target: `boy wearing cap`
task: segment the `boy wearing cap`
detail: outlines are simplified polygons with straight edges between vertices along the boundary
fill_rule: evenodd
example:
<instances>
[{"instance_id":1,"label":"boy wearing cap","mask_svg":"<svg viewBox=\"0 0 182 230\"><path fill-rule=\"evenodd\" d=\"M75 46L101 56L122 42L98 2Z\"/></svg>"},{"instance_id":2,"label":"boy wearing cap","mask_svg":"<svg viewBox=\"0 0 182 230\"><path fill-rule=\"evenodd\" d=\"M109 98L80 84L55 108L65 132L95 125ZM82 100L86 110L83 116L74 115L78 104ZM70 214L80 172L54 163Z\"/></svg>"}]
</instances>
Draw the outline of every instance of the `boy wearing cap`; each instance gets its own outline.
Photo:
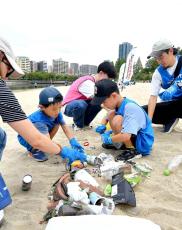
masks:
<instances>
[{"instance_id":1,"label":"boy wearing cap","mask_svg":"<svg viewBox=\"0 0 182 230\"><path fill-rule=\"evenodd\" d=\"M105 61L98 66L97 73L96 75L89 75L78 78L77 80L73 82L68 91L63 101L63 105L65 105L65 110L64 114L69 117L73 117L74 126L74 130L79 130L85 127L88 127L97 114L101 109L101 107L97 105L93 105L91 104L91 100L94 94L94 88L95 82L100 81L98 80L110 78L115 79L117 75L114 66L109 62Z\"/></svg>"},{"instance_id":2,"label":"boy wearing cap","mask_svg":"<svg viewBox=\"0 0 182 230\"><path fill-rule=\"evenodd\" d=\"M129 149L125 151L119 156L118 160L126 160L137 157L142 156L139 154L146 155L150 154L154 140L154 134L153 129L151 125L151 122L146 113L140 106L133 101L127 98L123 98L119 93L118 87L116 83L108 79L100 81L96 83L95 88L95 95L92 101L93 104L102 105L109 109L114 111L110 114L109 118L109 122L112 129L113 135L111 136L111 132L109 131L101 135L102 140L104 144L108 145L112 145L114 143L124 143ZM136 150L135 152L134 147Z\"/></svg>"},{"instance_id":3,"label":"boy wearing cap","mask_svg":"<svg viewBox=\"0 0 182 230\"><path fill-rule=\"evenodd\" d=\"M180 117L182 119L182 108L181 110L182 104L182 61L181 57L177 54L177 50L169 40L164 39L158 41L153 45L152 50L148 58L152 57L156 59L159 65L155 71L152 77L151 88L151 95L149 99L148 106L143 107L148 113L149 117L151 118L153 123L158 124L164 124L164 132L170 133L177 123ZM163 102L157 104L157 99L158 95Z\"/></svg>"},{"instance_id":4,"label":"boy wearing cap","mask_svg":"<svg viewBox=\"0 0 182 230\"><path fill-rule=\"evenodd\" d=\"M47 87L41 91L39 97L39 107L40 109L30 115L29 116L28 118L41 133L47 136L51 139L54 137L57 132L59 128L59 126L61 126L65 134L69 140L71 147L76 150L80 152L83 152L83 148L78 142L69 129L66 125L61 112L60 113L61 108L61 104L63 99L62 94L54 87ZM44 152L35 149L27 143L24 139L24 138L19 135L18 134L18 139L21 145L22 145L29 151L31 156L37 161L41 161L42 162L48 160L48 159ZM69 151L69 148L66 150Z\"/></svg>"}]
</instances>

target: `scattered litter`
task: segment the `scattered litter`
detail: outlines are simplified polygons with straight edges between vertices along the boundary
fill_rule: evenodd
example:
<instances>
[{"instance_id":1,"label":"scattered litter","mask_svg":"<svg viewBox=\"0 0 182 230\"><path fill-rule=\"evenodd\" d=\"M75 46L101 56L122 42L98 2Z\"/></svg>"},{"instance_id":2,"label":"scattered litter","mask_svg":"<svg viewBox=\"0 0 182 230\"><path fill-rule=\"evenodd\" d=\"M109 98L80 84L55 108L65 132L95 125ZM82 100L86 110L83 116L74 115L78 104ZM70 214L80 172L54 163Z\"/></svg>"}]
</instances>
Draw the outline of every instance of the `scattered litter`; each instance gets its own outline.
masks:
<instances>
[{"instance_id":1,"label":"scattered litter","mask_svg":"<svg viewBox=\"0 0 182 230\"><path fill-rule=\"evenodd\" d=\"M115 204L127 204L134 207L136 206L136 201L135 194L131 186L127 180L123 178L123 173L118 173L112 177L112 192L111 197L112 197Z\"/></svg>"},{"instance_id":2,"label":"scattered litter","mask_svg":"<svg viewBox=\"0 0 182 230\"><path fill-rule=\"evenodd\" d=\"M82 181L93 186L98 187L99 185L95 179L84 169L82 169L78 170L75 174L74 179L76 181Z\"/></svg>"}]
</instances>

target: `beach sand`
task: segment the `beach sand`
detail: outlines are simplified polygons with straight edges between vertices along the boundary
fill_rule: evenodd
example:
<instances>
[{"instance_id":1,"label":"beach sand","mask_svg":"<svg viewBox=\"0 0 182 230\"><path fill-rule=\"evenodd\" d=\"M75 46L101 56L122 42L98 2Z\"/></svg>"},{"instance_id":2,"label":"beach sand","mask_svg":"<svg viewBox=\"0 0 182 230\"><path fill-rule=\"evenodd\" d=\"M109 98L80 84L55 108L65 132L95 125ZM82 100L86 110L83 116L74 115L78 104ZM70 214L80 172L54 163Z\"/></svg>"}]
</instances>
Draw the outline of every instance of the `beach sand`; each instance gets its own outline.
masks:
<instances>
[{"instance_id":1,"label":"beach sand","mask_svg":"<svg viewBox=\"0 0 182 230\"><path fill-rule=\"evenodd\" d=\"M24 148L19 145L16 138L17 134L6 124L0 122L0 126L4 128L8 135L8 141L1 163L1 172L12 195L13 203L5 209L5 222L1 229L8 230L40 230L45 229L45 224L40 225L39 223L46 211L46 206L48 201L47 196L51 186L59 177L65 171L65 167L59 156L51 156L48 161L41 163L36 162L27 156ZM182 230L182 166L180 166L176 172L167 177L163 175L163 171L169 161L173 157L182 153L182 133L174 131L170 134L163 134L161 126L155 126L155 142L153 150L150 156L138 160L138 162L147 162L153 169L150 178L144 180L134 188L137 204L135 208L118 205L113 214L122 215L126 215L146 218L160 225L162 229L169 229ZM33 89L14 92L27 115L36 110L38 102L38 97L40 89ZM146 83L137 83L136 85L127 87L121 94L137 101L140 105L147 104L150 91L150 85ZM104 150L101 146L100 136L92 130L87 131L82 131L74 132L81 144L86 138L92 145L96 146L96 150L86 150L87 153L98 154L102 152L112 153L112 151ZM22 179L25 174L31 174L33 178L32 187L30 191L26 192L21 191ZM68 145L68 141L61 130L55 138L55 141L64 145ZM105 111L101 111L92 123L96 126L99 122ZM69 86L58 87L64 96ZM182 130L182 120L177 124L177 129ZM71 126L72 119L65 117L66 122Z\"/></svg>"}]
</instances>

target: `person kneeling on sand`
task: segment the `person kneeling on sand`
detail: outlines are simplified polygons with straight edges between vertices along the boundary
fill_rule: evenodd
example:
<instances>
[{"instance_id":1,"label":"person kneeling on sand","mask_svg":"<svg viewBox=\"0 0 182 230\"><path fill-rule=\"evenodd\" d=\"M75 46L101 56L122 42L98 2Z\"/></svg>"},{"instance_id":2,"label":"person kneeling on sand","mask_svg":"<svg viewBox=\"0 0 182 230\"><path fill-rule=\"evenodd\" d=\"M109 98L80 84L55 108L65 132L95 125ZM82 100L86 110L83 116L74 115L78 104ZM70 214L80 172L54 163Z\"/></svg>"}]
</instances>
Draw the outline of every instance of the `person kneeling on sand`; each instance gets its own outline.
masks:
<instances>
[{"instance_id":1,"label":"person kneeling on sand","mask_svg":"<svg viewBox=\"0 0 182 230\"><path fill-rule=\"evenodd\" d=\"M61 106L63 98L62 94L54 87L46 87L40 92L39 97L39 107L40 109L31 114L28 118L41 133L47 136L51 139L53 138L58 131L60 125L62 129L65 134L69 140L70 144L72 148L78 151L78 153L84 153L84 149L75 138L70 130L67 125L66 125L61 112ZM22 136L18 135L18 139L20 144L24 146L30 153L29 155L33 157L36 161L44 161L48 160L48 159L45 153L39 150L35 149L29 144L24 139ZM65 147L67 152L71 152L72 150L66 147Z\"/></svg>"},{"instance_id":2,"label":"person kneeling on sand","mask_svg":"<svg viewBox=\"0 0 182 230\"><path fill-rule=\"evenodd\" d=\"M119 156L119 160L127 160L133 158L141 157L141 155L149 155L153 145L154 141L154 134L152 126L151 121L146 113L138 104L131 100L120 95L118 87L116 83L108 79L100 81L96 83L95 87L95 95L92 101L93 104L101 105L102 103L104 107L114 111L109 112L108 119L112 130L104 132L101 136L103 142L105 146L110 145L117 143L124 144L128 149Z\"/></svg>"},{"instance_id":3,"label":"person kneeling on sand","mask_svg":"<svg viewBox=\"0 0 182 230\"><path fill-rule=\"evenodd\" d=\"M79 78L73 82L64 98L63 103L64 107L65 105L65 110L64 114L69 117L73 117L73 127L75 131L82 130L85 128L89 128L91 123L101 109L102 108L98 105L92 105L91 102L92 98L94 94L94 90L95 82L97 82L103 79L107 79L110 78L115 79L117 76L115 68L112 63L111 63L107 61L103 62L99 65L97 70L97 74L93 75L89 75L83 76Z\"/></svg>"}]
</instances>

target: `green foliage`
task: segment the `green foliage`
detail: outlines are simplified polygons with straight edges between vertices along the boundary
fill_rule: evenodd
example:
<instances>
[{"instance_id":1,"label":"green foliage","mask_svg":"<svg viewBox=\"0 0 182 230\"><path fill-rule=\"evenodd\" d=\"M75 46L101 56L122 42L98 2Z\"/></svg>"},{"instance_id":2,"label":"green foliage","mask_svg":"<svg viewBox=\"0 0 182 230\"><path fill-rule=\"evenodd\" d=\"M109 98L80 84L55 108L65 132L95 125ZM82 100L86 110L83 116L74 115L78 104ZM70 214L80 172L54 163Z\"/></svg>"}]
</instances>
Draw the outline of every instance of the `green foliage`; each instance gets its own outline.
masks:
<instances>
[{"instance_id":1,"label":"green foliage","mask_svg":"<svg viewBox=\"0 0 182 230\"><path fill-rule=\"evenodd\" d=\"M39 81L37 80L52 81L66 81L71 82L75 80L77 78L74 76L63 74L58 74L60 75L53 73L41 72L37 71L37 72L26 73L25 75L21 77L21 81L22 79L27 80L31 80L35 81L35 80Z\"/></svg>"},{"instance_id":2,"label":"green foliage","mask_svg":"<svg viewBox=\"0 0 182 230\"><path fill-rule=\"evenodd\" d=\"M180 51L179 49L179 54L182 55L182 48Z\"/></svg>"},{"instance_id":3,"label":"green foliage","mask_svg":"<svg viewBox=\"0 0 182 230\"><path fill-rule=\"evenodd\" d=\"M150 59L146 62L145 67L145 68L136 69L138 70L134 72L133 80L138 81L150 81L153 73L155 69L156 69L158 65L157 61L154 58Z\"/></svg>"}]
</instances>

